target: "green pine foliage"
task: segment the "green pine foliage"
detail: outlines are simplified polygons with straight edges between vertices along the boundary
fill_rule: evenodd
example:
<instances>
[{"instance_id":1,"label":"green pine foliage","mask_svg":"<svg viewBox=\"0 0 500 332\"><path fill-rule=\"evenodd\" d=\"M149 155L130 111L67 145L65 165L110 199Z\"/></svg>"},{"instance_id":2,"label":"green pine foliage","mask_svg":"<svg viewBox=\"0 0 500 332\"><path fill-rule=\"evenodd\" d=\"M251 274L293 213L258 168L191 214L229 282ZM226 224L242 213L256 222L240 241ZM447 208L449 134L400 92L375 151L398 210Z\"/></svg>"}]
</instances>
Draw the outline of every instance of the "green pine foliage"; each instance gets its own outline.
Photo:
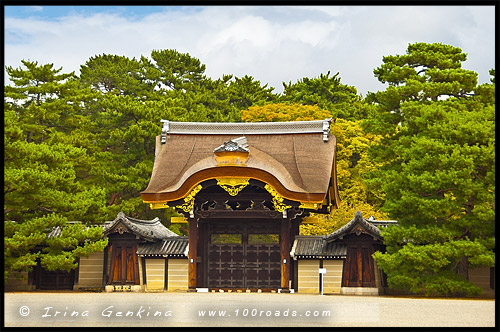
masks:
<instances>
[{"instance_id":1,"label":"green pine foliage","mask_svg":"<svg viewBox=\"0 0 500 332\"><path fill-rule=\"evenodd\" d=\"M307 77L299 80L295 83L283 83L284 87L284 91L282 96L280 96L280 101L299 103L306 105L316 105L320 108L331 112L331 117L335 119L340 118L352 121L358 120L365 117L367 110L367 106L363 101L360 95L358 95L355 87L341 83L341 79L338 73L331 77L329 72L326 74L321 74L317 77L311 79Z\"/></svg>"},{"instance_id":2,"label":"green pine foliage","mask_svg":"<svg viewBox=\"0 0 500 332\"><path fill-rule=\"evenodd\" d=\"M5 124L4 141L4 241L5 279L12 272L29 271L40 262L42 266L50 270L67 270L76 267L77 258L97 250L102 250L108 242L102 238L102 228L92 227L84 232L71 230L77 226L67 226L68 220L76 220L86 223L93 223L101 218L105 191L94 181L88 180L88 169L92 162L85 149L77 143L80 139L85 141L85 137L75 138L78 133L77 127L81 114L78 106L80 95L73 74L59 74L61 69L53 69L52 65L39 65L35 62L23 61L24 68L15 69L7 66L7 71L15 85L5 87L4 113ZM55 227L62 227L63 233L59 239L48 239L47 234Z\"/></svg>"},{"instance_id":3,"label":"green pine foliage","mask_svg":"<svg viewBox=\"0 0 500 332\"><path fill-rule=\"evenodd\" d=\"M449 45L417 43L409 45L406 55L383 57L384 64L374 71L380 81L389 83L389 87L384 91L371 94L366 98L375 105L369 117L364 123L367 130L384 136L379 142L371 148L371 158L383 166L368 173L366 182L370 188L383 192L383 211L399 221L399 225L383 231L387 252L374 254L379 267L387 274L390 287L428 295L477 295L481 290L467 281L467 269L481 266L494 266L495 174L495 132L494 83L477 87L477 73L460 68L467 55L458 48Z\"/></svg>"}]
</instances>

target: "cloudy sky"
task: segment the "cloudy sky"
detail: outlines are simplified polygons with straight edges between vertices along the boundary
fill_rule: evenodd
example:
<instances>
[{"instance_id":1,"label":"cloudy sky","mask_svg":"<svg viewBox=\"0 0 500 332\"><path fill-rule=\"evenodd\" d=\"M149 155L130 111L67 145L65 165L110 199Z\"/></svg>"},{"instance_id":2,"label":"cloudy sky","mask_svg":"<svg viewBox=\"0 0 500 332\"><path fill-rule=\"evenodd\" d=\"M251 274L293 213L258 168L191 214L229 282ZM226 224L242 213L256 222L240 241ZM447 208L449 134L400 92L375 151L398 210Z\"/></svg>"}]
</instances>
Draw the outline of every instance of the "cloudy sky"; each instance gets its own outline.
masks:
<instances>
[{"instance_id":1,"label":"cloudy sky","mask_svg":"<svg viewBox=\"0 0 500 332\"><path fill-rule=\"evenodd\" d=\"M5 31L4 60L6 66L21 67L21 59L36 61L40 64L52 63L64 72L76 71L91 57L100 54L113 54L138 58L142 55L149 57L152 50L173 49L199 59L206 65L206 74L215 79L225 74L233 74L239 77L249 75L280 92L284 91L282 82L294 82L305 77L313 78L328 72L339 73L342 83L355 86L364 97L368 91L382 90L386 87L375 79L373 69L381 65L383 55L404 54L409 43L422 42L439 42L459 47L469 55L462 67L479 73L479 83L489 82L488 70L495 67L495 6L249 6L208 6L204 7L148 6L5 6Z\"/></svg>"}]
</instances>

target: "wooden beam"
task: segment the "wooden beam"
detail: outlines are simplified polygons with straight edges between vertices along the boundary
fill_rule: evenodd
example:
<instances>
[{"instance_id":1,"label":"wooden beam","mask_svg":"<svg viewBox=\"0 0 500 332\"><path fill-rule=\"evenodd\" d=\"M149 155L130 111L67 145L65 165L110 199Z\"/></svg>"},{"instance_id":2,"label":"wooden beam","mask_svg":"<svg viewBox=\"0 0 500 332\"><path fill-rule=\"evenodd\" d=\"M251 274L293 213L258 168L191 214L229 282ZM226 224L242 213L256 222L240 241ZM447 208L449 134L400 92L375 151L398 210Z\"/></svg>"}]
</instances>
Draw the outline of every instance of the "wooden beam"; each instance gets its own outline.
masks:
<instances>
[{"instance_id":1,"label":"wooden beam","mask_svg":"<svg viewBox=\"0 0 500 332\"><path fill-rule=\"evenodd\" d=\"M199 201L206 201L221 200L219 201L231 200L235 201L242 200L246 200L261 201L270 200L271 197L269 193L240 193L236 196L231 196L226 193L201 193L196 196Z\"/></svg>"},{"instance_id":2,"label":"wooden beam","mask_svg":"<svg viewBox=\"0 0 500 332\"><path fill-rule=\"evenodd\" d=\"M198 232L197 222L196 219L189 218L189 242L188 265L188 290L196 290L196 277L197 273L196 269L197 261Z\"/></svg>"},{"instance_id":3,"label":"wooden beam","mask_svg":"<svg viewBox=\"0 0 500 332\"><path fill-rule=\"evenodd\" d=\"M289 292L290 268L290 248L291 250L290 243L290 222L287 218L281 221L281 244L280 242L281 248L281 286L282 292Z\"/></svg>"},{"instance_id":4,"label":"wooden beam","mask_svg":"<svg viewBox=\"0 0 500 332\"><path fill-rule=\"evenodd\" d=\"M298 269L298 261L290 257L290 267L289 265L290 275L291 284L290 288L295 290L296 291L297 291ZM299 228L301 223L300 219L297 218L290 221L290 251L296 236L299 235Z\"/></svg>"},{"instance_id":5,"label":"wooden beam","mask_svg":"<svg viewBox=\"0 0 500 332\"><path fill-rule=\"evenodd\" d=\"M358 246L357 255L357 263L356 261L358 268L358 275L356 287L362 287L363 266L362 263L362 250L361 246Z\"/></svg>"},{"instance_id":6,"label":"wooden beam","mask_svg":"<svg viewBox=\"0 0 500 332\"><path fill-rule=\"evenodd\" d=\"M210 210L196 210L194 213L195 217L199 218L208 219L265 219L275 219L280 220L283 218L283 214L277 211L273 210Z\"/></svg>"}]
</instances>

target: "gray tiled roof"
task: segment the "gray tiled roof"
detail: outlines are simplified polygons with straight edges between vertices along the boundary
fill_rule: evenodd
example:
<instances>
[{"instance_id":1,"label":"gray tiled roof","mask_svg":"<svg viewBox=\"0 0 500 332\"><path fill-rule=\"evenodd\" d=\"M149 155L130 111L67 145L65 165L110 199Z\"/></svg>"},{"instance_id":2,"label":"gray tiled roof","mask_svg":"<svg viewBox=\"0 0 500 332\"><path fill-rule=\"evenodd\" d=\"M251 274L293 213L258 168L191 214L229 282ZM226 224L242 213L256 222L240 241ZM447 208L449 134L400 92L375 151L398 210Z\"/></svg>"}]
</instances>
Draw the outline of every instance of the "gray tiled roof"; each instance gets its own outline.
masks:
<instances>
[{"instance_id":1,"label":"gray tiled roof","mask_svg":"<svg viewBox=\"0 0 500 332\"><path fill-rule=\"evenodd\" d=\"M168 238L158 242L149 242L143 243L138 245L137 254L140 256L156 256L179 257L187 257L189 248L189 240L187 236L178 236L176 237Z\"/></svg>"},{"instance_id":2,"label":"gray tiled roof","mask_svg":"<svg viewBox=\"0 0 500 332\"><path fill-rule=\"evenodd\" d=\"M386 228L390 225L397 225L398 222L395 220L382 220L368 219L369 222L373 225L379 228Z\"/></svg>"},{"instance_id":3,"label":"gray tiled roof","mask_svg":"<svg viewBox=\"0 0 500 332\"><path fill-rule=\"evenodd\" d=\"M346 256L347 248L345 244L337 243L330 243L326 242L324 236L297 236L294 241L294 243L290 254L292 257L301 258L345 258Z\"/></svg>"},{"instance_id":4,"label":"gray tiled roof","mask_svg":"<svg viewBox=\"0 0 500 332\"><path fill-rule=\"evenodd\" d=\"M333 232L328 235L326 235L325 240L329 242L334 240L339 239L348 234L354 229L356 225L359 225L370 233L374 237L382 241L382 236L381 236L379 228L378 228L370 222L363 218L361 212L357 211L354 218L348 223L339 229Z\"/></svg>"},{"instance_id":5,"label":"gray tiled roof","mask_svg":"<svg viewBox=\"0 0 500 332\"><path fill-rule=\"evenodd\" d=\"M108 224L104 224L104 233L105 235L109 234L116 225L121 222L132 232L137 235L149 241L154 241L164 239L170 237L177 237L178 235L171 231L167 228L161 223L159 217L152 220L140 220L125 216L124 212L119 212L115 220Z\"/></svg>"},{"instance_id":6,"label":"gray tiled roof","mask_svg":"<svg viewBox=\"0 0 500 332\"><path fill-rule=\"evenodd\" d=\"M47 235L46 237L48 238L52 238L61 236L62 231L62 227L58 226L56 226L52 228L52 229ZM70 221L66 223L69 224L78 224L81 222L74 221ZM89 230L89 226L87 226L86 225L85 230Z\"/></svg>"},{"instance_id":7,"label":"gray tiled roof","mask_svg":"<svg viewBox=\"0 0 500 332\"><path fill-rule=\"evenodd\" d=\"M114 221L107 221L100 225L92 225L95 226L99 226L103 227L104 234L109 233L112 228L119 222L121 221L132 231L136 234L150 241L155 241L171 237L177 237L178 235L167 228L162 224L158 218L151 220L141 220L125 216L124 212L119 212ZM61 236L62 231L62 227L56 226L47 234L47 238L52 238ZM66 224L78 224L78 221L70 221ZM86 225L86 230L90 227Z\"/></svg>"},{"instance_id":8,"label":"gray tiled roof","mask_svg":"<svg viewBox=\"0 0 500 332\"><path fill-rule=\"evenodd\" d=\"M335 243L329 243L327 242L325 247L324 250L324 257L329 257L336 258L340 257L342 258L346 257L347 249L347 248L345 244Z\"/></svg>"}]
</instances>

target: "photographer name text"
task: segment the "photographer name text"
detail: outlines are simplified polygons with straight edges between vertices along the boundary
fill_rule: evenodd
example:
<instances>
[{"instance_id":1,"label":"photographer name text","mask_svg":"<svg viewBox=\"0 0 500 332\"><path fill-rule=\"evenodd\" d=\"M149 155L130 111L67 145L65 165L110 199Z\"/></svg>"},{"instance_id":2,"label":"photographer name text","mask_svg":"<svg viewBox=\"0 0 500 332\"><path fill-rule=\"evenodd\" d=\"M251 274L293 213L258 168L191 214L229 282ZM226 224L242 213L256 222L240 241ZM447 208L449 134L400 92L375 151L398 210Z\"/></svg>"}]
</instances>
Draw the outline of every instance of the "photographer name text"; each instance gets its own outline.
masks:
<instances>
[{"instance_id":1,"label":"photographer name text","mask_svg":"<svg viewBox=\"0 0 500 332\"><path fill-rule=\"evenodd\" d=\"M133 317L141 319L143 318L158 317L172 317L172 310L161 310L153 309L148 306L141 306L135 309L123 310L111 305L98 312L100 316L105 318L122 317ZM91 310L83 310L69 309L66 306L64 309L48 306L43 308L42 318L52 318L75 317L89 317Z\"/></svg>"}]
</instances>

